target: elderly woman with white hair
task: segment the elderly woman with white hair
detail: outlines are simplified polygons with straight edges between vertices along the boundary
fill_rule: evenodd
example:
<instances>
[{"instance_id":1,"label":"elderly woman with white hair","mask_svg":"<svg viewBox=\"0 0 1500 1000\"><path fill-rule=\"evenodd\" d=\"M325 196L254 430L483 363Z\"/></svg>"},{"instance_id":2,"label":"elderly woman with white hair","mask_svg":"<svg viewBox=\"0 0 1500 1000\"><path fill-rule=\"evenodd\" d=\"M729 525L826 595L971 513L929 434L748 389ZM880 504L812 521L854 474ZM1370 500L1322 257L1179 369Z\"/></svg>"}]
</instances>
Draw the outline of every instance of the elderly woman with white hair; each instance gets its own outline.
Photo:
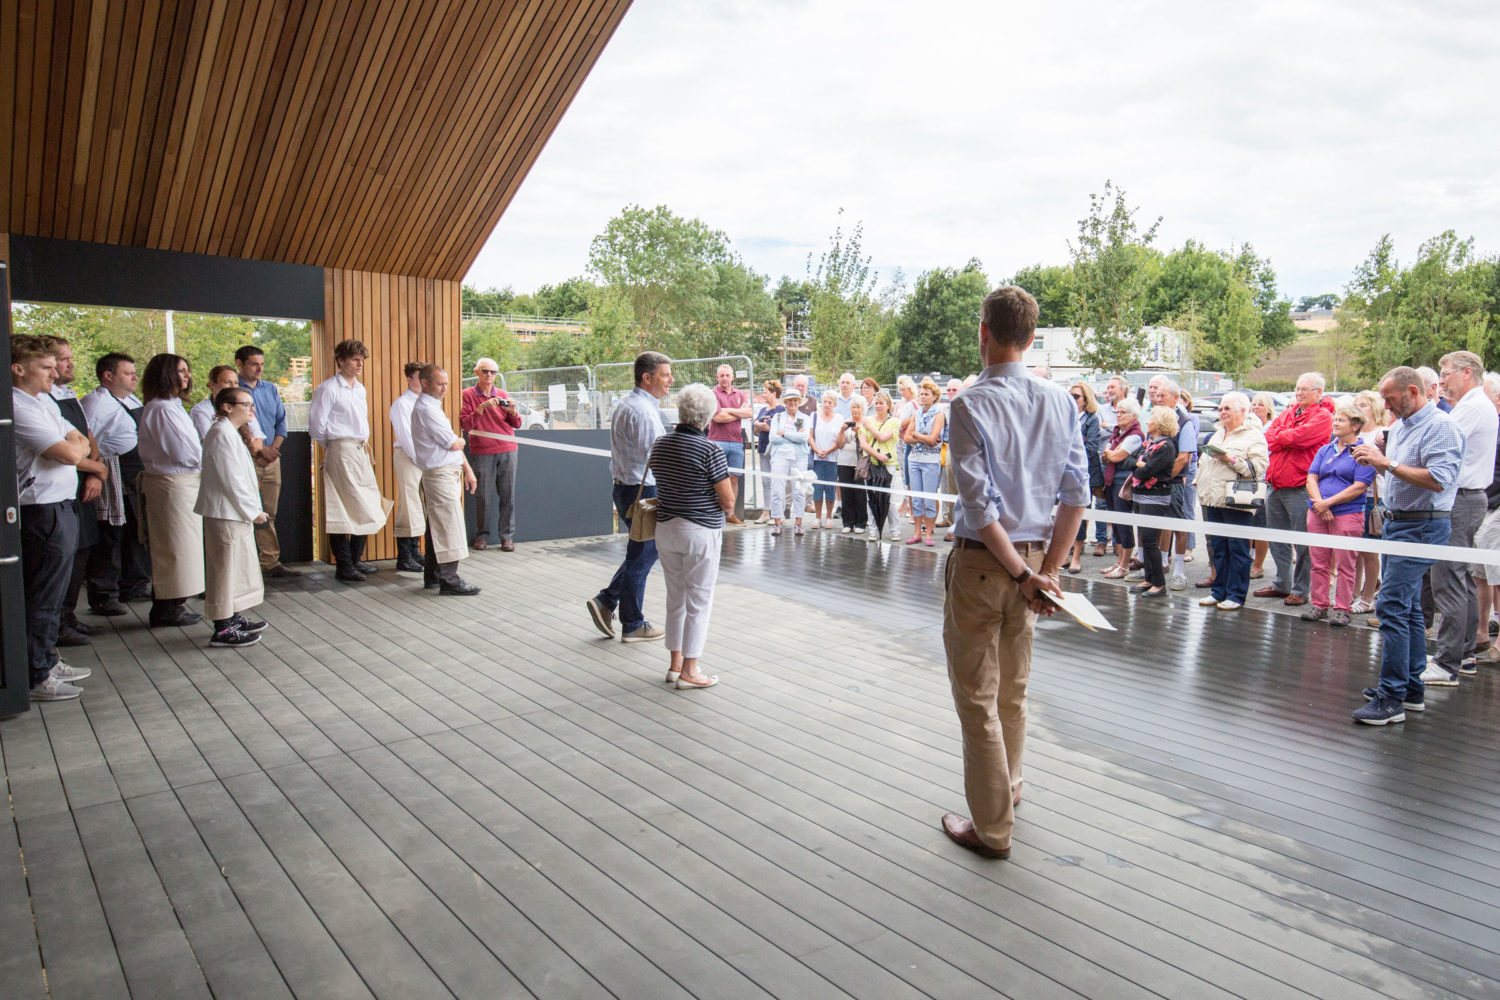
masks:
<instances>
[{"instance_id":1,"label":"elderly woman with white hair","mask_svg":"<svg viewBox=\"0 0 1500 1000\"><path fill-rule=\"evenodd\" d=\"M734 511L734 488L723 451L706 438L706 430L718 406L712 390L695 382L678 393L678 423L673 431L657 438L648 462L657 484L657 519L655 542L666 585L665 643L670 659L666 680L682 690L710 687L718 682L717 676L705 676L697 666L706 638L720 557L722 533L727 513Z\"/></svg>"},{"instance_id":2,"label":"elderly woman with white hair","mask_svg":"<svg viewBox=\"0 0 1500 1000\"><path fill-rule=\"evenodd\" d=\"M1218 428L1205 446L1195 481L1205 522L1250 526L1253 511L1227 504L1228 491L1237 481L1262 479L1269 463L1267 443L1262 429L1249 419L1251 402L1244 393L1232 391L1224 394L1220 401ZM1209 533L1208 538L1213 574L1210 594L1199 601L1200 605L1227 611L1237 610L1244 605L1248 593L1251 561L1249 540Z\"/></svg>"}]
</instances>

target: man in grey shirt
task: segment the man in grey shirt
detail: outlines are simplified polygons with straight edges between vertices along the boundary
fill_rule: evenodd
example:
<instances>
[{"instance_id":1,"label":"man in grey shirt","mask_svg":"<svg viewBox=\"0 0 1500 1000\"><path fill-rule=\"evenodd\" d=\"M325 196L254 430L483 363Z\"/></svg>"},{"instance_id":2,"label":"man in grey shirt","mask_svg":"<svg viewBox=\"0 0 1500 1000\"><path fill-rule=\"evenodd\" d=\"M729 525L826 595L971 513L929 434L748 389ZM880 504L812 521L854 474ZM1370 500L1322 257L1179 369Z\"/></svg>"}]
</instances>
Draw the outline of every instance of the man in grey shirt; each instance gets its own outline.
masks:
<instances>
[{"instance_id":1,"label":"man in grey shirt","mask_svg":"<svg viewBox=\"0 0 1500 1000\"><path fill-rule=\"evenodd\" d=\"M635 389L617 404L611 418L611 473L613 480L613 501L622 523L628 528L631 521L630 510L637 497L655 498L656 485L647 465L651 446L664 431L659 402L667 396L673 381L670 358L651 350L638 355L634 364ZM647 623L642 608L646 579L657 558L655 543L651 539L643 542L627 541L625 557L608 585L585 604L594 624L606 637L615 637L614 613L619 610L622 643L662 639L665 630Z\"/></svg>"}]
</instances>

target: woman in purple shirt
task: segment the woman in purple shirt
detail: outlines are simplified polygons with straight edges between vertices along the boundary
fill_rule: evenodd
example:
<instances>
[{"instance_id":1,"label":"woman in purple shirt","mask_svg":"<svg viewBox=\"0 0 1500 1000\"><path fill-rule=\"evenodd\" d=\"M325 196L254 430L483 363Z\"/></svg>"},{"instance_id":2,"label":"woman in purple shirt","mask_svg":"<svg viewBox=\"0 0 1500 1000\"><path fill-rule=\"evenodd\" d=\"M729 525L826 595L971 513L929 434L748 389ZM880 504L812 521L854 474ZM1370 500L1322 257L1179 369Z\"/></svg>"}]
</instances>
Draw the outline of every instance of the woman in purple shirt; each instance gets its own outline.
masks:
<instances>
[{"instance_id":1,"label":"woman in purple shirt","mask_svg":"<svg viewBox=\"0 0 1500 1000\"><path fill-rule=\"evenodd\" d=\"M1374 468L1355 463L1351 448L1358 443L1365 417L1352 401L1346 400L1336 407L1332 422L1334 440L1317 452L1309 468L1307 483L1309 502L1307 529L1308 533L1360 537L1364 522L1364 494L1374 481ZM1311 607L1300 615L1305 622L1327 619L1332 626L1348 626L1354 590L1357 552L1342 549L1334 550L1311 546ZM1337 570L1337 580L1334 610L1329 610L1330 566Z\"/></svg>"}]
</instances>

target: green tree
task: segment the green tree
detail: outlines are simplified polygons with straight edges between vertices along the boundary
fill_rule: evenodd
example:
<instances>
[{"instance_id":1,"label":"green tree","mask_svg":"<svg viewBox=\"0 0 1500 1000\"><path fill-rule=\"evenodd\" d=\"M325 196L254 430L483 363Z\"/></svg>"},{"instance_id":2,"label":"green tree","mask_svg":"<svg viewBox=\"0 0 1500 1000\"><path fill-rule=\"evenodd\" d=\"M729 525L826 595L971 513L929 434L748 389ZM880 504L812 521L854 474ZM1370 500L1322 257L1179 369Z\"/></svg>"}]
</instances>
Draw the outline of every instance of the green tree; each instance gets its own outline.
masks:
<instances>
[{"instance_id":1,"label":"green tree","mask_svg":"<svg viewBox=\"0 0 1500 1000\"><path fill-rule=\"evenodd\" d=\"M1039 308L1038 327L1057 327L1070 325L1073 290L1073 273L1070 265L1047 265L1036 264L1020 269L1007 283L1023 288L1037 300Z\"/></svg>"},{"instance_id":2,"label":"green tree","mask_svg":"<svg viewBox=\"0 0 1500 1000\"><path fill-rule=\"evenodd\" d=\"M1339 297L1331 292L1320 295L1312 296L1302 296L1298 301L1295 307L1297 311L1304 312L1316 309L1333 309L1339 304Z\"/></svg>"},{"instance_id":3,"label":"green tree","mask_svg":"<svg viewBox=\"0 0 1500 1000\"><path fill-rule=\"evenodd\" d=\"M828 247L815 263L810 253L807 266L809 287L808 321L813 366L825 376L849 368L870 351L876 339L881 309L874 295L879 276L870 270L871 258L862 254L863 225L861 221L845 236L840 222L830 238Z\"/></svg>"},{"instance_id":4,"label":"green tree","mask_svg":"<svg viewBox=\"0 0 1500 1000\"><path fill-rule=\"evenodd\" d=\"M548 316L574 318L581 316L587 311L589 303L588 295L595 287L593 283L582 277L574 277L556 285L544 284L537 291L535 297L540 313Z\"/></svg>"},{"instance_id":5,"label":"green tree","mask_svg":"<svg viewBox=\"0 0 1500 1000\"><path fill-rule=\"evenodd\" d=\"M1395 366L1412 363L1414 356L1408 344L1398 341L1394 320L1398 299L1397 282L1401 274L1390 235L1384 234L1363 262L1358 266L1345 290L1344 306L1364 324L1364 334L1357 348L1358 367L1364 376L1374 378Z\"/></svg>"},{"instance_id":6,"label":"green tree","mask_svg":"<svg viewBox=\"0 0 1500 1000\"><path fill-rule=\"evenodd\" d=\"M470 319L463 322L461 337L462 359L460 377L467 377L472 374L480 357L487 357L495 361L501 372L510 371L521 367L521 346L508 326L498 319Z\"/></svg>"},{"instance_id":7,"label":"green tree","mask_svg":"<svg viewBox=\"0 0 1500 1000\"><path fill-rule=\"evenodd\" d=\"M1090 194L1090 213L1079 221L1078 241L1069 243L1074 279L1071 301L1071 325L1077 329L1076 360L1085 367L1098 371L1122 371L1140 366L1146 357L1147 339L1142 333L1144 311L1153 265L1148 251L1159 224L1159 218L1143 231L1135 222L1135 210L1127 206L1124 192L1107 181L1102 195Z\"/></svg>"},{"instance_id":8,"label":"green tree","mask_svg":"<svg viewBox=\"0 0 1500 1000\"><path fill-rule=\"evenodd\" d=\"M971 259L962 269L940 268L919 275L911 294L902 305L893 325L897 348L897 368L905 372L941 371L952 375L979 370L980 362L977 333L983 301L989 290L989 282L978 259Z\"/></svg>"},{"instance_id":9,"label":"green tree","mask_svg":"<svg viewBox=\"0 0 1500 1000\"><path fill-rule=\"evenodd\" d=\"M515 297L513 290L508 286L502 289L489 288L482 291L464 284L461 288L461 311L465 314L504 314L514 311L512 307Z\"/></svg>"},{"instance_id":10,"label":"green tree","mask_svg":"<svg viewBox=\"0 0 1500 1000\"><path fill-rule=\"evenodd\" d=\"M540 335L527 352L525 367L533 369L568 367L588 363L598 363L586 359L584 339L566 331L553 331ZM602 360L617 360L610 358Z\"/></svg>"},{"instance_id":11,"label":"green tree","mask_svg":"<svg viewBox=\"0 0 1500 1000\"><path fill-rule=\"evenodd\" d=\"M1341 308L1334 311L1335 322L1326 333L1323 357L1320 363L1329 374L1329 389L1338 390L1343 389L1343 383L1349 380L1350 371L1358 357L1358 346L1364 334L1364 324L1357 313Z\"/></svg>"},{"instance_id":12,"label":"green tree","mask_svg":"<svg viewBox=\"0 0 1500 1000\"><path fill-rule=\"evenodd\" d=\"M662 342L665 335L679 329L687 317L700 315L718 275L716 265L733 262L725 235L696 219L681 219L664 206L647 209L631 204L607 224L605 230L592 240L590 252L590 270L606 283L624 293L629 301L641 346Z\"/></svg>"}]
</instances>

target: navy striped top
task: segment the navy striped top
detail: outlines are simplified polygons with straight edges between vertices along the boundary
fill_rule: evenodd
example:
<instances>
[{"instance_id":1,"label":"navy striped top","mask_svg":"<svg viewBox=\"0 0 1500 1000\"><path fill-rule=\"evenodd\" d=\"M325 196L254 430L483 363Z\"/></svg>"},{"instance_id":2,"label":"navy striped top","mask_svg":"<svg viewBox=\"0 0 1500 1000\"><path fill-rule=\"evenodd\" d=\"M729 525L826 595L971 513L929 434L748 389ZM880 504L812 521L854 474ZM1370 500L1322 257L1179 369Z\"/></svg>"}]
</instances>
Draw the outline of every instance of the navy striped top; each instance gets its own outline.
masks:
<instances>
[{"instance_id":1,"label":"navy striped top","mask_svg":"<svg viewBox=\"0 0 1500 1000\"><path fill-rule=\"evenodd\" d=\"M709 441L704 431L681 423L673 431L656 439L649 465L658 489L657 521L665 521L681 517L711 529L723 528L726 515L720 505L715 484L729 477L726 456L716 443Z\"/></svg>"}]
</instances>

